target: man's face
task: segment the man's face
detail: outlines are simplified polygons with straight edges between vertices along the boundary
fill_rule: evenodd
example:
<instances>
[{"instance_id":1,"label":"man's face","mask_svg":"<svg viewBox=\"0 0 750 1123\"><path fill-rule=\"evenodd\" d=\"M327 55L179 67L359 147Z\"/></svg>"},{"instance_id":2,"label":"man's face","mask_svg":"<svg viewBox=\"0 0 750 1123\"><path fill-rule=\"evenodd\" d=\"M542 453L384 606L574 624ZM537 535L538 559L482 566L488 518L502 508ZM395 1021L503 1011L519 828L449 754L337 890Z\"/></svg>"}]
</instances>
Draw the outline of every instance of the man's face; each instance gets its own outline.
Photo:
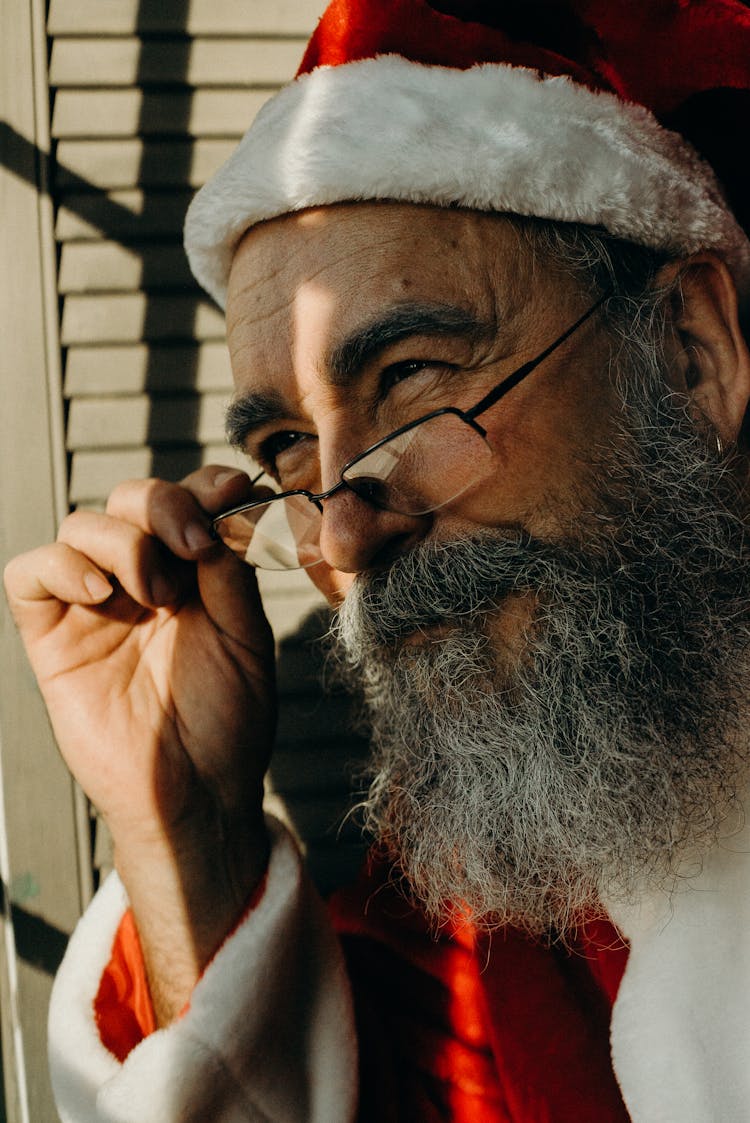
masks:
<instances>
[{"instance_id":1,"label":"man's face","mask_svg":"<svg viewBox=\"0 0 750 1123\"><path fill-rule=\"evenodd\" d=\"M250 454L281 440L306 443L321 463L321 490L333 486L344 463L385 434L441 403L469 408L509 372L544 348L586 309L583 296L536 264L512 226L500 218L475 213L402 205L371 204L323 208L256 227L235 256L228 302L228 337L239 396L260 395L273 403L274 416L247 435ZM321 545L325 564L310 572L331 597L347 589L354 574L381 568L419 541L459 537L477 526L521 528L546 537L564 532L577 521L583 504L582 483L588 448L605 432L611 405L606 378L605 348L595 318L548 359L534 375L482 418L494 456L492 479L455 504L420 519L379 511L344 491L325 504ZM392 315L414 309L416 323L425 307L451 313L462 328L403 331L390 343ZM357 339L369 344L353 352L350 368L331 370L337 353ZM508 606L508 618L527 611L517 604Z\"/></svg>"},{"instance_id":2,"label":"man's face","mask_svg":"<svg viewBox=\"0 0 750 1123\"><path fill-rule=\"evenodd\" d=\"M684 408L666 395L670 359L651 338L619 346L596 315L482 419L494 457L492 475L454 504L420 518L380 511L346 490L325 501L321 539L324 562L310 572L334 602L347 593L337 619L342 662L364 690L372 725L375 763L365 809L369 826L387 842L428 911L438 916L458 900L484 923L511 921L537 931L568 924L606 893L623 897L644 881L670 877L684 848L710 841L733 791L738 766L737 711L749 630L745 589L745 530L732 485ZM320 490L332 487L347 460L399 425L431 409L436 388L467 409L509 372L551 343L594 300L533 253L510 222L491 216L397 205L355 205L324 209L272 222L248 234L236 256L230 284L228 327L238 394L258 424L248 435L248 452L292 446L320 459ZM388 332L405 307L442 309L476 330ZM611 366L625 389L616 393Z\"/></svg>"}]
</instances>

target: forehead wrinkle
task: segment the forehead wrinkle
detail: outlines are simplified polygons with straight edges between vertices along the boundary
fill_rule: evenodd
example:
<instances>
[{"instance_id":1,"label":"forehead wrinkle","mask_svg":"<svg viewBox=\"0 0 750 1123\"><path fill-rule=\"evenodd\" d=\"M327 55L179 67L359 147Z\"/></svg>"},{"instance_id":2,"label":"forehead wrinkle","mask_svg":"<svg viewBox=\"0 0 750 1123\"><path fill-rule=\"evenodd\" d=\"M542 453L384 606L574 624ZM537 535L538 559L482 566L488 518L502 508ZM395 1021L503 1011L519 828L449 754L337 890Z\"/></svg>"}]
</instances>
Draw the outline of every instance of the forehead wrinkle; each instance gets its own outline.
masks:
<instances>
[{"instance_id":1,"label":"forehead wrinkle","mask_svg":"<svg viewBox=\"0 0 750 1123\"><path fill-rule=\"evenodd\" d=\"M259 313L252 307L249 299L257 289L266 290L280 279L281 289L285 289L284 280L289 276L296 279L294 287L298 286L301 279L307 285L325 276L331 268L341 267L351 261L359 263L364 247L357 243L342 249L337 256L312 266L308 260L308 243L315 231L308 233L307 240L299 244L285 242L280 248L276 247L274 258L268 263L264 261L262 271L251 275L246 281L237 283L232 289L232 303L238 305L241 310L237 316L237 325L251 327L273 317L293 303L293 296L278 295L278 304L267 311ZM402 245L402 237L395 234L391 237L380 238L378 245L381 249L392 244ZM298 265L302 261L301 277ZM253 235L256 231L250 230L249 235Z\"/></svg>"},{"instance_id":2,"label":"forehead wrinkle","mask_svg":"<svg viewBox=\"0 0 750 1123\"><path fill-rule=\"evenodd\" d=\"M367 363L375 359L388 347L413 336L457 336L479 344L494 336L496 329L495 321L482 320L466 309L453 305L437 303L409 303L394 307L353 332L341 342L331 348L325 359L325 378L334 387L344 387L352 381Z\"/></svg>"}]
</instances>

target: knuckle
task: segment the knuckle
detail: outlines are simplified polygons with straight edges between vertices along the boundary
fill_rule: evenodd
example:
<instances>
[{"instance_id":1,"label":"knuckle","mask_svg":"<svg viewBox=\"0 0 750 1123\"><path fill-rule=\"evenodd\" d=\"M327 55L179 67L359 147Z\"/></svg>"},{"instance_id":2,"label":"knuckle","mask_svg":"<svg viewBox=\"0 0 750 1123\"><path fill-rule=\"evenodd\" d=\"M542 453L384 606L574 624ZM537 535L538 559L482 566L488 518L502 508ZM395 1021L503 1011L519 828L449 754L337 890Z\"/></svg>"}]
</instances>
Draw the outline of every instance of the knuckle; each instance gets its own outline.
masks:
<instances>
[{"instance_id":1,"label":"knuckle","mask_svg":"<svg viewBox=\"0 0 750 1123\"><path fill-rule=\"evenodd\" d=\"M128 479L117 484L110 494L105 509L107 514L114 514L123 509L127 509L132 502L135 493L142 488L147 481L134 479Z\"/></svg>"},{"instance_id":2,"label":"knuckle","mask_svg":"<svg viewBox=\"0 0 750 1123\"><path fill-rule=\"evenodd\" d=\"M59 528L57 537L58 541L65 541L69 537L76 534L80 529L85 527L92 519L92 512L80 510L75 510L67 515L62 521Z\"/></svg>"},{"instance_id":3,"label":"knuckle","mask_svg":"<svg viewBox=\"0 0 750 1123\"><path fill-rule=\"evenodd\" d=\"M181 484L184 486L207 484L211 483L217 471L221 470L220 466L216 464L206 464L197 469L181 479Z\"/></svg>"},{"instance_id":4,"label":"knuckle","mask_svg":"<svg viewBox=\"0 0 750 1123\"><path fill-rule=\"evenodd\" d=\"M176 505L180 504L182 489L177 485L158 478L153 478L147 481L146 501L149 514L158 516L169 515Z\"/></svg>"}]
</instances>

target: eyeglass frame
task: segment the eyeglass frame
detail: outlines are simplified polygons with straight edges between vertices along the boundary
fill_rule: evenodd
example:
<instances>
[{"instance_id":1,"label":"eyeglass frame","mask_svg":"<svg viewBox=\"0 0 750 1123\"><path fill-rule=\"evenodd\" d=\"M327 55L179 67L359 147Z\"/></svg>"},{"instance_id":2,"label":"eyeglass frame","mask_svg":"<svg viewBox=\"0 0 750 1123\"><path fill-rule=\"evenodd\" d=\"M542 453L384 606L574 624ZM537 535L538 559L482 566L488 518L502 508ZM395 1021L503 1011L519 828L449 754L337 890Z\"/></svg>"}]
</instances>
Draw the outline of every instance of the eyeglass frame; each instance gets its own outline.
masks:
<instances>
[{"instance_id":1,"label":"eyeglass frame","mask_svg":"<svg viewBox=\"0 0 750 1123\"><path fill-rule=\"evenodd\" d=\"M444 407L434 410L395 429L349 460L341 469L338 482L329 489L317 494L304 489L294 489L238 505L218 514L211 520L211 532L216 539L222 540L216 525L227 518L258 507L296 496L304 496L323 514L322 502L343 489L348 489L364 501L379 509L388 511L388 507L358 490L355 483L344 478L346 472L388 443L422 424L444 415L453 414L475 431L485 441L488 432L475 419L498 402L529 375L551 354L556 350L588 320L612 296L612 291L608 289L570 326L540 353L506 376L471 408L463 411L457 407ZM253 485L265 475L264 471L253 479ZM421 513L426 514L440 507L436 507Z\"/></svg>"}]
</instances>

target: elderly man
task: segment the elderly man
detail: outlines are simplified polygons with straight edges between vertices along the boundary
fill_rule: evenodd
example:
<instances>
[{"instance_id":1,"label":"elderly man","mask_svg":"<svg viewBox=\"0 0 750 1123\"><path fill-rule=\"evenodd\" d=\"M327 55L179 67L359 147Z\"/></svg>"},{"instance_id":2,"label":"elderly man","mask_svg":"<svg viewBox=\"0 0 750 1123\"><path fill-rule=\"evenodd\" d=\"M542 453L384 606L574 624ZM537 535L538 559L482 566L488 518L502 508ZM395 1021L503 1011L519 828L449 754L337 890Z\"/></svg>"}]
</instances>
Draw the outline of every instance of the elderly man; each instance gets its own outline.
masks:
<instances>
[{"instance_id":1,"label":"elderly man","mask_svg":"<svg viewBox=\"0 0 750 1123\"><path fill-rule=\"evenodd\" d=\"M177 484L140 480L117 488L104 514L72 514L56 542L12 563L8 591L67 763L110 824L118 868L80 924L57 982L51 1017L51 1063L64 1121L401 1120L724 1123L750 1118L749 833L744 824L748 760L747 409L750 359L741 320L750 274L737 130L750 85L750 11L736 0L503 5L335 0L317 29L297 80L273 100L188 215L187 246L197 277L225 307L236 391L227 433L266 474L262 481L210 467ZM379 845L360 881L324 908L309 886L290 838L260 810L274 727L272 643L255 585L254 568L303 568L338 609L334 633L341 674L365 692L374 754L364 816Z\"/></svg>"}]
</instances>

